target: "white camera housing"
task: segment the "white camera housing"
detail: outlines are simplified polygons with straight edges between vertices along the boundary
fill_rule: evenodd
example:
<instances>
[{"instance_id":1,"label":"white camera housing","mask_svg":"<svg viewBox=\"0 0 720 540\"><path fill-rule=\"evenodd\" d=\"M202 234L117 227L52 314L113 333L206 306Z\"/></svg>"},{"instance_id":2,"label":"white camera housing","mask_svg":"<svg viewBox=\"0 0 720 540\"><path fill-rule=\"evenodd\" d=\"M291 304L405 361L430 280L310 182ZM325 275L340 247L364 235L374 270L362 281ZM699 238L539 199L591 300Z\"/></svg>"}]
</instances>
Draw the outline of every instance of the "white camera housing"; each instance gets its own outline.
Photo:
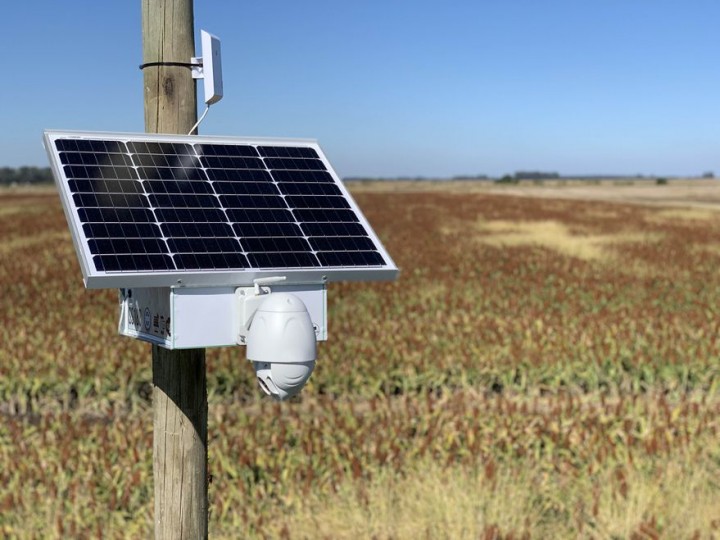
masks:
<instances>
[{"instance_id":1,"label":"white camera housing","mask_svg":"<svg viewBox=\"0 0 720 540\"><path fill-rule=\"evenodd\" d=\"M245 288L238 297L241 303L242 319L238 342L247 346L247 357L253 364L259 384L263 391L275 399L281 401L297 394L303 388L313 371L317 355L317 343L316 330L306 306L297 295L286 292L270 292L269 288L256 286L255 290Z\"/></svg>"},{"instance_id":2,"label":"white camera housing","mask_svg":"<svg viewBox=\"0 0 720 540\"><path fill-rule=\"evenodd\" d=\"M317 354L317 343L312 321L305 305L297 296L289 293L273 293L268 294L253 316L247 338L247 358L253 363L259 383L264 392L278 400L283 400L296 394L302 389L313 371Z\"/></svg>"}]
</instances>

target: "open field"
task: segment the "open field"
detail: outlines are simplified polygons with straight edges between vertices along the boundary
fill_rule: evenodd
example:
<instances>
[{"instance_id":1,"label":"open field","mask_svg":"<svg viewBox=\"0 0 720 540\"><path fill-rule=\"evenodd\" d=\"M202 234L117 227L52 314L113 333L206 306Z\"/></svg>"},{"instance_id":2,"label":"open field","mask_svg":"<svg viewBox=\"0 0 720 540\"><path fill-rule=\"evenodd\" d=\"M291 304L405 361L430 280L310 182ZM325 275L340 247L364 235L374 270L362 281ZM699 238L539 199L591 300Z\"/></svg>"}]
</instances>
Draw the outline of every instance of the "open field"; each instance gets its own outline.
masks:
<instances>
[{"instance_id":1,"label":"open field","mask_svg":"<svg viewBox=\"0 0 720 540\"><path fill-rule=\"evenodd\" d=\"M357 182L352 185L355 191L427 192L438 191L457 193L478 193L571 200L591 200L651 205L712 208L720 208L720 180L678 179L669 180L667 185L657 185L652 180L599 180L595 181L565 179L561 180L522 181L517 185L508 185L479 181L445 181L437 182L421 181Z\"/></svg>"},{"instance_id":2,"label":"open field","mask_svg":"<svg viewBox=\"0 0 720 540\"><path fill-rule=\"evenodd\" d=\"M211 536L217 538L720 538L720 211L720 191L712 183L628 186L482 186L466 182L417 184L351 184L358 201L403 272L396 283L331 285L329 293L329 341L321 346L317 369L300 398L280 405L262 398L241 349L208 350ZM57 195L49 189L0 191L0 536L12 538L144 538L152 535L152 431L149 345L117 336L117 292L85 290Z\"/></svg>"}]
</instances>

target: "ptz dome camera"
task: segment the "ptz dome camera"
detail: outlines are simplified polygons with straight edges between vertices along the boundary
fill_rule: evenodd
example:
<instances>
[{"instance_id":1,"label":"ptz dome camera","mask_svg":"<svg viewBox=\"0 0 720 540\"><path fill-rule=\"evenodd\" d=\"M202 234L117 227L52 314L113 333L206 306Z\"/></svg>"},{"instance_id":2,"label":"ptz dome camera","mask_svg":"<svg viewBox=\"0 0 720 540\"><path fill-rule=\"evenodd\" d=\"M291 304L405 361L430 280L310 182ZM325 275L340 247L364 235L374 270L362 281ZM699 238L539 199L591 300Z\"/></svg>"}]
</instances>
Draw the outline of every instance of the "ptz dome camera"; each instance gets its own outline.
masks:
<instances>
[{"instance_id":1,"label":"ptz dome camera","mask_svg":"<svg viewBox=\"0 0 720 540\"><path fill-rule=\"evenodd\" d=\"M247 359L253 362L259 384L265 393L280 401L297 394L304 387L314 368L317 354L317 345L315 332L311 318L305 305L298 296L288 293L279 292L268 294L254 313L247 337Z\"/></svg>"}]
</instances>

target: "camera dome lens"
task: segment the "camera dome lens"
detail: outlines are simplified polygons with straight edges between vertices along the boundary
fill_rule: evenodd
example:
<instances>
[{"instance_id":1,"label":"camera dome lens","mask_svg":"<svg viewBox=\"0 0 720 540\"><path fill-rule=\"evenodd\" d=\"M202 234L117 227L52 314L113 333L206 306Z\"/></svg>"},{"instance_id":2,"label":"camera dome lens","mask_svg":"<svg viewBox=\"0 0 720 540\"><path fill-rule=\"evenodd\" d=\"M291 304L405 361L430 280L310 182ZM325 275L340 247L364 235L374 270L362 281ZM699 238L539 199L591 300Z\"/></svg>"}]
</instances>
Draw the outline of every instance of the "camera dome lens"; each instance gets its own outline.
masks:
<instances>
[{"instance_id":1,"label":"camera dome lens","mask_svg":"<svg viewBox=\"0 0 720 540\"><path fill-rule=\"evenodd\" d=\"M302 363L292 364L261 362L253 362L260 387L267 394L280 401L284 400L299 393L311 375L315 365L315 361Z\"/></svg>"}]
</instances>

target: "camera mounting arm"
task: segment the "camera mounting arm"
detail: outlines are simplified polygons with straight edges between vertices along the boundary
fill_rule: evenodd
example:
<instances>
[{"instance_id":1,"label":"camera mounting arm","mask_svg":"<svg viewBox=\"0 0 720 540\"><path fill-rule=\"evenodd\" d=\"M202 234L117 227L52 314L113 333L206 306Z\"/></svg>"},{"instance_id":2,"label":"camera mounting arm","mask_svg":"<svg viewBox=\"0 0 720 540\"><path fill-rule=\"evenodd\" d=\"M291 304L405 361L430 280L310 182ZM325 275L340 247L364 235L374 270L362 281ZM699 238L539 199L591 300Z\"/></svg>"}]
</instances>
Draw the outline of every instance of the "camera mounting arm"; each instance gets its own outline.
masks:
<instances>
[{"instance_id":1,"label":"camera mounting arm","mask_svg":"<svg viewBox=\"0 0 720 540\"><path fill-rule=\"evenodd\" d=\"M260 278L253 280L254 287L240 287L235 290L235 295L238 306L238 312L240 317L237 343L243 345L247 343L247 337L253 317L261 303L264 301L266 296L271 293L271 289L270 285L287 280L285 276L274 276L272 277Z\"/></svg>"}]
</instances>

